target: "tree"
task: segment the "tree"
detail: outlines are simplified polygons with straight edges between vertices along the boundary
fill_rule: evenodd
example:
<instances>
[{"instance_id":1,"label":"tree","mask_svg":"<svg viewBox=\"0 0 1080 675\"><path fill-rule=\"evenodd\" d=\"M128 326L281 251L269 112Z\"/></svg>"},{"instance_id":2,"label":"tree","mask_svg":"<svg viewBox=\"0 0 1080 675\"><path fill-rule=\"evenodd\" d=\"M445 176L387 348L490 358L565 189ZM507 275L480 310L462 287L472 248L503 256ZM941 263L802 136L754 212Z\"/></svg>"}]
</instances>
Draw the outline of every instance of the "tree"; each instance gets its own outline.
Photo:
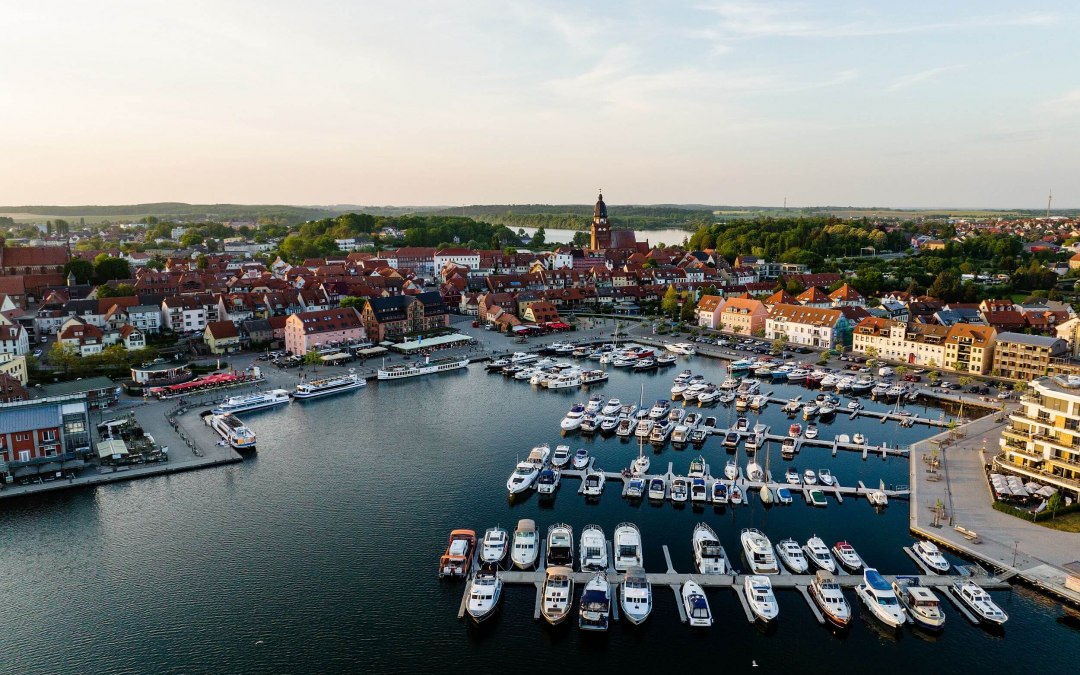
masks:
<instances>
[{"instance_id":1,"label":"tree","mask_svg":"<svg viewBox=\"0 0 1080 675\"><path fill-rule=\"evenodd\" d=\"M680 314L680 320L686 322L690 322L694 321L696 316L695 309L695 303L689 293L682 303Z\"/></svg>"},{"instance_id":2,"label":"tree","mask_svg":"<svg viewBox=\"0 0 1080 675\"><path fill-rule=\"evenodd\" d=\"M867 357L874 358L878 356L879 352L877 348L873 346L867 346L864 351Z\"/></svg>"},{"instance_id":3,"label":"tree","mask_svg":"<svg viewBox=\"0 0 1080 675\"><path fill-rule=\"evenodd\" d=\"M66 263L64 267L64 273L65 277L73 273L77 284L85 284L90 282L94 275L94 264L82 258L73 258Z\"/></svg>"},{"instance_id":4,"label":"tree","mask_svg":"<svg viewBox=\"0 0 1080 675\"><path fill-rule=\"evenodd\" d=\"M898 365L894 368L894 372L901 377L909 371L909 369L906 365L900 364L902 365Z\"/></svg>"},{"instance_id":5,"label":"tree","mask_svg":"<svg viewBox=\"0 0 1080 675\"><path fill-rule=\"evenodd\" d=\"M928 373L928 378L931 382L935 382L939 380L941 376L937 370L933 370Z\"/></svg>"},{"instance_id":6,"label":"tree","mask_svg":"<svg viewBox=\"0 0 1080 675\"><path fill-rule=\"evenodd\" d=\"M679 308L678 294L673 286L669 285L662 300L661 305L662 311L667 315L674 318Z\"/></svg>"},{"instance_id":7,"label":"tree","mask_svg":"<svg viewBox=\"0 0 1080 675\"><path fill-rule=\"evenodd\" d=\"M165 261L159 256L156 256L150 260L146 264L146 268L155 270L160 271L164 269L165 265Z\"/></svg>"},{"instance_id":8,"label":"tree","mask_svg":"<svg viewBox=\"0 0 1080 675\"><path fill-rule=\"evenodd\" d=\"M576 247L582 248L588 246L590 243L590 233L583 231L578 231L573 234L572 244Z\"/></svg>"},{"instance_id":9,"label":"tree","mask_svg":"<svg viewBox=\"0 0 1080 675\"><path fill-rule=\"evenodd\" d=\"M196 268L202 270L208 269L209 265L209 257L205 254L199 254L196 259Z\"/></svg>"},{"instance_id":10,"label":"tree","mask_svg":"<svg viewBox=\"0 0 1080 675\"><path fill-rule=\"evenodd\" d=\"M71 345L56 341L49 350L47 360L49 364L55 367L62 367L66 375L78 362L79 358L75 348Z\"/></svg>"},{"instance_id":11,"label":"tree","mask_svg":"<svg viewBox=\"0 0 1080 675\"><path fill-rule=\"evenodd\" d=\"M366 298L354 296L344 296L340 302L340 306L344 308L350 307L355 308L358 313L362 312L367 303Z\"/></svg>"},{"instance_id":12,"label":"tree","mask_svg":"<svg viewBox=\"0 0 1080 675\"><path fill-rule=\"evenodd\" d=\"M530 240L530 248L537 249L543 248L546 244L546 235L544 227L540 226Z\"/></svg>"},{"instance_id":13,"label":"tree","mask_svg":"<svg viewBox=\"0 0 1080 675\"><path fill-rule=\"evenodd\" d=\"M99 299L118 297L131 297L137 295L134 287L128 284L119 284L113 286L107 285L98 286L96 294Z\"/></svg>"},{"instance_id":14,"label":"tree","mask_svg":"<svg viewBox=\"0 0 1080 675\"><path fill-rule=\"evenodd\" d=\"M120 279L130 279L132 275L128 261L120 258L114 258L104 254L100 254L95 258L94 265L94 269L96 282L100 284L109 281Z\"/></svg>"},{"instance_id":15,"label":"tree","mask_svg":"<svg viewBox=\"0 0 1080 675\"><path fill-rule=\"evenodd\" d=\"M180 245L185 248L190 248L203 243L204 241L204 236L195 231L189 230L182 235L179 240Z\"/></svg>"},{"instance_id":16,"label":"tree","mask_svg":"<svg viewBox=\"0 0 1080 675\"><path fill-rule=\"evenodd\" d=\"M785 336L780 336L772 341L771 348L771 352L775 354L779 354L783 352L786 347L787 339Z\"/></svg>"},{"instance_id":17,"label":"tree","mask_svg":"<svg viewBox=\"0 0 1080 675\"><path fill-rule=\"evenodd\" d=\"M961 387L966 387L970 385L974 382L974 378L970 376L962 376L958 378L958 382Z\"/></svg>"}]
</instances>

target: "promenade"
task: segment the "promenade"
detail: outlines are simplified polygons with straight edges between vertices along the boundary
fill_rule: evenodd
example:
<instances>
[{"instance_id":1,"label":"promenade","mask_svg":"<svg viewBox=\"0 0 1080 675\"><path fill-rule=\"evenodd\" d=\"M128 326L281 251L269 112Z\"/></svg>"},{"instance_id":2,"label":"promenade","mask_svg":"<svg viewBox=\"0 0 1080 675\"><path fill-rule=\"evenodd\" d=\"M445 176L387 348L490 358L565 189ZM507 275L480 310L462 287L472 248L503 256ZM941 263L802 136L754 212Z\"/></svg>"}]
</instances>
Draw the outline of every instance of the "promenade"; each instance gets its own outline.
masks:
<instances>
[{"instance_id":1,"label":"promenade","mask_svg":"<svg viewBox=\"0 0 1080 675\"><path fill-rule=\"evenodd\" d=\"M947 442L951 434L947 432L914 444L911 449L910 466L910 528L914 533L971 558L1001 573L1004 578L1017 577L1058 597L1080 605L1080 594L1065 588L1066 571L1062 565L1080 559L1080 535L1051 529L992 509L993 498L983 468L998 451L998 438L1007 421L998 421L999 416L989 415L955 430L955 442ZM935 454L940 460L938 467L932 467L929 461ZM937 514L939 501L942 510Z\"/></svg>"}]
</instances>

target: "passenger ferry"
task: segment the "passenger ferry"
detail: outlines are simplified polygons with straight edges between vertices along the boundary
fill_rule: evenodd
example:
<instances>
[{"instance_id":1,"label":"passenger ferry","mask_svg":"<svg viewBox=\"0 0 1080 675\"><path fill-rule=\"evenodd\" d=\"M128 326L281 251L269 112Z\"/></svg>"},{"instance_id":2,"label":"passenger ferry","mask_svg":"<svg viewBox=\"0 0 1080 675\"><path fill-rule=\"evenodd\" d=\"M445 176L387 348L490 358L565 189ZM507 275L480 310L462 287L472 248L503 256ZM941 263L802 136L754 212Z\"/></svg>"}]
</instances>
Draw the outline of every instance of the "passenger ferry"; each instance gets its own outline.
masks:
<instances>
[{"instance_id":1,"label":"passenger ferry","mask_svg":"<svg viewBox=\"0 0 1080 675\"><path fill-rule=\"evenodd\" d=\"M244 426L240 420L230 413L211 414L208 419L208 424L228 442L231 447L238 450L254 450L256 445L256 437L253 431Z\"/></svg>"},{"instance_id":2,"label":"passenger ferry","mask_svg":"<svg viewBox=\"0 0 1080 675\"><path fill-rule=\"evenodd\" d=\"M392 380L460 369L468 366L470 360L466 357L431 360L427 357L422 364L408 365L396 365L377 369L377 380Z\"/></svg>"},{"instance_id":3,"label":"passenger ferry","mask_svg":"<svg viewBox=\"0 0 1080 675\"><path fill-rule=\"evenodd\" d=\"M283 389L276 389L252 394L227 398L223 403L211 410L213 414L237 413L267 408L288 403L290 399L287 391Z\"/></svg>"},{"instance_id":4,"label":"passenger ferry","mask_svg":"<svg viewBox=\"0 0 1080 675\"><path fill-rule=\"evenodd\" d=\"M350 372L350 374L299 383L291 395L295 399L309 399L348 391L366 386L366 381L357 374Z\"/></svg>"}]
</instances>

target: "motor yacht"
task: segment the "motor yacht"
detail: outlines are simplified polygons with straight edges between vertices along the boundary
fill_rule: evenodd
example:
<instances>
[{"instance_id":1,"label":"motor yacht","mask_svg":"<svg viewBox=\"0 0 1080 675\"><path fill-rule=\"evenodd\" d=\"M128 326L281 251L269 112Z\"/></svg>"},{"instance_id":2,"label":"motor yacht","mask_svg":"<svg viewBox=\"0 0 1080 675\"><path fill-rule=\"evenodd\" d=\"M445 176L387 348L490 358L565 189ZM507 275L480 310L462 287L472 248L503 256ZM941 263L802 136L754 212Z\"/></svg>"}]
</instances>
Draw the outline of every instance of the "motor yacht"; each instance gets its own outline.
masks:
<instances>
[{"instance_id":1,"label":"motor yacht","mask_svg":"<svg viewBox=\"0 0 1080 675\"><path fill-rule=\"evenodd\" d=\"M678 424L682 421L686 414L685 410L678 408L672 408L667 415L666 419L673 424Z\"/></svg>"},{"instance_id":2,"label":"motor yacht","mask_svg":"<svg viewBox=\"0 0 1080 675\"><path fill-rule=\"evenodd\" d=\"M625 522L617 525L614 531L612 546L614 557L613 567L618 572L625 572L632 568L643 566L643 549L641 536L639 528L633 523Z\"/></svg>"},{"instance_id":3,"label":"motor yacht","mask_svg":"<svg viewBox=\"0 0 1080 675\"><path fill-rule=\"evenodd\" d=\"M729 392L721 394L717 400L723 405L728 405L732 403L735 399L735 394Z\"/></svg>"},{"instance_id":4,"label":"motor yacht","mask_svg":"<svg viewBox=\"0 0 1080 675\"><path fill-rule=\"evenodd\" d=\"M797 485L801 483L798 470L794 467L788 467L785 473L785 479L788 484Z\"/></svg>"},{"instance_id":5,"label":"motor yacht","mask_svg":"<svg viewBox=\"0 0 1080 675\"><path fill-rule=\"evenodd\" d=\"M807 542L803 549L809 561L818 568L832 573L836 573L837 565L828 548L820 537L813 535Z\"/></svg>"},{"instance_id":6,"label":"motor yacht","mask_svg":"<svg viewBox=\"0 0 1080 675\"><path fill-rule=\"evenodd\" d=\"M795 368L787 373L787 380L794 383L803 382L806 380L809 373L806 369L800 368Z\"/></svg>"},{"instance_id":7,"label":"motor yacht","mask_svg":"<svg viewBox=\"0 0 1080 675\"><path fill-rule=\"evenodd\" d=\"M832 548L832 552L836 560L842 567L851 572L857 572L864 567L864 562L855 550L851 544L846 541L838 541Z\"/></svg>"},{"instance_id":8,"label":"motor yacht","mask_svg":"<svg viewBox=\"0 0 1080 675\"><path fill-rule=\"evenodd\" d=\"M643 497L647 489L646 480L640 476L635 476L630 478L625 489L624 496L630 499L639 499Z\"/></svg>"},{"instance_id":9,"label":"motor yacht","mask_svg":"<svg viewBox=\"0 0 1080 675\"><path fill-rule=\"evenodd\" d=\"M549 526L547 534L546 551L546 565L551 566L565 565L572 566L574 559L573 548L574 550L573 528L566 524L560 523Z\"/></svg>"},{"instance_id":10,"label":"motor yacht","mask_svg":"<svg viewBox=\"0 0 1080 675\"><path fill-rule=\"evenodd\" d=\"M842 591L841 587L832 574L823 570L818 570L810 584L809 590L811 597L826 619L835 626L842 628L848 625L851 619L851 609Z\"/></svg>"},{"instance_id":11,"label":"motor yacht","mask_svg":"<svg viewBox=\"0 0 1080 675\"><path fill-rule=\"evenodd\" d=\"M690 483L689 479L684 477L679 476L674 478L671 483L670 498L673 503L684 503L688 500Z\"/></svg>"},{"instance_id":12,"label":"motor yacht","mask_svg":"<svg viewBox=\"0 0 1080 675\"><path fill-rule=\"evenodd\" d=\"M638 420L634 417L624 417L617 420L617 424L615 430L615 434L620 437L629 437L633 435L638 425Z\"/></svg>"},{"instance_id":13,"label":"motor yacht","mask_svg":"<svg viewBox=\"0 0 1080 675\"><path fill-rule=\"evenodd\" d=\"M600 411L602 415L609 416L615 415L619 412L623 405L621 401L617 398L611 398L603 406Z\"/></svg>"},{"instance_id":14,"label":"motor yacht","mask_svg":"<svg viewBox=\"0 0 1080 675\"><path fill-rule=\"evenodd\" d=\"M819 481L821 485L826 486L833 486L835 482L830 470L826 468L818 470L817 476Z\"/></svg>"},{"instance_id":15,"label":"motor yacht","mask_svg":"<svg viewBox=\"0 0 1080 675\"><path fill-rule=\"evenodd\" d=\"M711 404L721 399L723 395L721 391L712 385L707 385L701 390L697 392L697 399L699 406L703 406Z\"/></svg>"},{"instance_id":16,"label":"motor yacht","mask_svg":"<svg viewBox=\"0 0 1080 675\"><path fill-rule=\"evenodd\" d=\"M565 467L571 460L572 456L569 445L557 445L551 460L552 465L557 468Z\"/></svg>"},{"instance_id":17,"label":"motor yacht","mask_svg":"<svg viewBox=\"0 0 1080 675\"><path fill-rule=\"evenodd\" d=\"M649 418L653 420L659 420L665 417L669 412L671 407L669 402L665 400L658 400L652 407L649 412Z\"/></svg>"},{"instance_id":18,"label":"motor yacht","mask_svg":"<svg viewBox=\"0 0 1080 675\"><path fill-rule=\"evenodd\" d=\"M783 457L787 459L791 459L797 451L797 439L792 437L783 438L781 445L781 452Z\"/></svg>"},{"instance_id":19,"label":"motor yacht","mask_svg":"<svg viewBox=\"0 0 1080 675\"><path fill-rule=\"evenodd\" d=\"M707 501L708 497L708 490L706 482L704 478L691 478L690 493L690 498L691 502L698 502L703 503Z\"/></svg>"},{"instance_id":20,"label":"motor yacht","mask_svg":"<svg viewBox=\"0 0 1080 675\"><path fill-rule=\"evenodd\" d=\"M666 497L666 482L664 478L660 477L654 477L649 481L648 490L648 496L650 500L664 500Z\"/></svg>"},{"instance_id":21,"label":"motor yacht","mask_svg":"<svg viewBox=\"0 0 1080 675\"><path fill-rule=\"evenodd\" d=\"M710 501L714 504L722 505L729 503L729 492L728 487L722 480L715 480L712 485L712 493Z\"/></svg>"},{"instance_id":22,"label":"motor yacht","mask_svg":"<svg viewBox=\"0 0 1080 675\"><path fill-rule=\"evenodd\" d=\"M524 491L531 487L538 477L540 473L540 467L533 463L528 461L517 462L514 472L508 477L507 488L510 494L516 494Z\"/></svg>"},{"instance_id":23,"label":"motor yacht","mask_svg":"<svg viewBox=\"0 0 1080 675\"><path fill-rule=\"evenodd\" d=\"M814 402L809 402L803 406L802 411L802 415L804 420L810 420L818 414L818 406Z\"/></svg>"},{"instance_id":24,"label":"motor yacht","mask_svg":"<svg viewBox=\"0 0 1080 675\"><path fill-rule=\"evenodd\" d=\"M583 528L580 536L579 553L580 560L579 564L582 571L591 570L606 569L608 565L607 545L603 531L598 525L588 525Z\"/></svg>"},{"instance_id":25,"label":"motor yacht","mask_svg":"<svg viewBox=\"0 0 1080 675\"><path fill-rule=\"evenodd\" d=\"M688 473L688 477L693 478L704 478L706 471L706 464L704 460L701 456L699 456L691 461Z\"/></svg>"},{"instance_id":26,"label":"motor yacht","mask_svg":"<svg viewBox=\"0 0 1080 675\"><path fill-rule=\"evenodd\" d=\"M538 494L545 495L549 495L553 494L557 491L561 481L561 471L557 468L548 468L541 471L536 483L536 490Z\"/></svg>"},{"instance_id":27,"label":"motor yacht","mask_svg":"<svg viewBox=\"0 0 1080 675\"><path fill-rule=\"evenodd\" d=\"M539 552L539 535L535 522L531 519L522 519L518 521L511 547L511 559L515 567L522 569L530 569L536 564Z\"/></svg>"},{"instance_id":28,"label":"motor yacht","mask_svg":"<svg viewBox=\"0 0 1080 675\"><path fill-rule=\"evenodd\" d=\"M655 423L649 436L650 442L656 444L662 444L666 442L670 436L674 426L670 421L663 419Z\"/></svg>"},{"instance_id":29,"label":"motor yacht","mask_svg":"<svg viewBox=\"0 0 1080 675\"><path fill-rule=\"evenodd\" d=\"M651 419L640 419L636 428L635 435L636 437L648 439L651 435L652 430L655 424L655 422Z\"/></svg>"},{"instance_id":30,"label":"motor yacht","mask_svg":"<svg viewBox=\"0 0 1080 675\"><path fill-rule=\"evenodd\" d=\"M546 569L545 574L545 579L542 589L542 597L541 612L544 618L552 625L558 625L569 615L572 604L572 596L574 588L573 571L570 567L562 566L553 566Z\"/></svg>"},{"instance_id":31,"label":"motor yacht","mask_svg":"<svg viewBox=\"0 0 1080 675\"><path fill-rule=\"evenodd\" d=\"M865 436L861 433L856 432L853 436L852 440L854 444L858 445L862 445L866 444L866 440Z\"/></svg>"},{"instance_id":32,"label":"motor yacht","mask_svg":"<svg viewBox=\"0 0 1080 675\"><path fill-rule=\"evenodd\" d=\"M599 427L602 421L602 417L597 413L584 413L580 428L581 433L585 435L592 435Z\"/></svg>"},{"instance_id":33,"label":"motor yacht","mask_svg":"<svg viewBox=\"0 0 1080 675\"><path fill-rule=\"evenodd\" d=\"M801 425L797 423L792 423L794 424L790 425L788 435L792 438L798 438L802 433L802 429Z\"/></svg>"},{"instance_id":34,"label":"motor yacht","mask_svg":"<svg viewBox=\"0 0 1080 675\"><path fill-rule=\"evenodd\" d=\"M576 451L572 459L572 467L575 469L585 469L589 463L589 455L587 449L581 448Z\"/></svg>"},{"instance_id":35,"label":"motor yacht","mask_svg":"<svg viewBox=\"0 0 1080 675\"><path fill-rule=\"evenodd\" d=\"M622 420L615 416L609 416L607 417L603 417L599 427L601 433L609 434L615 431L617 427Z\"/></svg>"},{"instance_id":36,"label":"motor yacht","mask_svg":"<svg viewBox=\"0 0 1080 675\"><path fill-rule=\"evenodd\" d=\"M931 631L938 631L944 628L945 617L940 601L933 591L920 585L916 577L897 576L893 583L892 587L900 602L913 622L921 628Z\"/></svg>"},{"instance_id":37,"label":"motor yacht","mask_svg":"<svg viewBox=\"0 0 1080 675\"><path fill-rule=\"evenodd\" d=\"M476 544L476 531L464 529L456 529L450 532L448 543L439 563L439 577L467 577L469 573L473 559L473 554Z\"/></svg>"},{"instance_id":38,"label":"motor yacht","mask_svg":"<svg viewBox=\"0 0 1080 675\"><path fill-rule=\"evenodd\" d=\"M481 545L480 554L480 562L486 565L497 566L501 565L507 554L509 545L509 535L504 529L497 527L486 529Z\"/></svg>"},{"instance_id":39,"label":"motor yacht","mask_svg":"<svg viewBox=\"0 0 1080 675\"><path fill-rule=\"evenodd\" d=\"M561 422L560 426L563 431L571 431L578 430L581 426L585 412L585 405L578 403L573 405Z\"/></svg>"},{"instance_id":40,"label":"motor yacht","mask_svg":"<svg viewBox=\"0 0 1080 675\"><path fill-rule=\"evenodd\" d=\"M724 471L725 477L729 480L735 480L738 476L738 466L734 458L727 460Z\"/></svg>"},{"instance_id":41,"label":"motor yacht","mask_svg":"<svg viewBox=\"0 0 1080 675\"><path fill-rule=\"evenodd\" d=\"M798 543L793 539L788 538L778 543L775 547L777 558L792 572L796 574L803 574L807 572L808 568L808 563Z\"/></svg>"},{"instance_id":42,"label":"motor yacht","mask_svg":"<svg viewBox=\"0 0 1080 675\"><path fill-rule=\"evenodd\" d=\"M582 494L588 497L598 497L602 495L606 478L605 472L596 470L588 470L583 479Z\"/></svg>"},{"instance_id":43,"label":"motor yacht","mask_svg":"<svg viewBox=\"0 0 1080 675\"><path fill-rule=\"evenodd\" d=\"M620 606L622 610L622 615L633 624L638 625L644 622L652 611L652 588L644 570L639 566L627 570L623 577L621 588Z\"/></svg>"},{"instance_id":44,"label":"motor yacht","mask_svg":"<svg viewBox=\"0 0 1080 675\"><path fill-rule=\"evenodd\" d=\"M708 627L712 625L713 621L710 608L704 592L700 586L692 580L688 580L682 585L681 594L685 612L689 625L695 627Z\"/></svg>"},{"instance_id":45,"label":"motor yacht","mask_svg":"<svg viewBox=\"0 0 1080 675\"><path fill-rule=\"evenodd\" d=\"M785 414L791 415L795 414L800 410L802 405L799 401L798 397L789 399L781 409Z\"/></svg>"},{"instance_id":46,"label":"motor yacht","mask_svg":"<svg viewBox=\"0 0 1080 675\"><path fill-rule=\"evenodd\" d=\"M744 528L741 533L740 538L746 560L753 574L778 574L779 571L771 543L763 533L753 528Z\"/></svg>"},{"instance_id":47,"label":"motor yacht","mask_svg":"<svg viewBox=\"0 0 1080 675\"><path fill-rule=\"evenodd\" d=\"M749 575L744 578L744 591L751 610L758 619L767 622L777 618L779 609L772 588L771 580L767 576L757 575Z\"/></svg>"},{"instance_id":48,"label":"motor yacht","mask_svg":"<svg viewBox=\"0 0 1080 675\"><path fill-rule=\"evenodd\" d=\"M932 573L941 574L947 574L951 566L939 549L935 544L929 541L920 541L911 546L912 551L918 558Z\"/></svg>"},{"instance_id":49,"label":"motor yacht","mask_svg":"<svg viewBox=\"0 0 1080 675\"><path fill-rule=\"evenodd\" d=\"M906 623L907 617L905 612L890 584L873 568L867 568L863 573L864 582L856 587L856 594L874 617L887 626L895 629Z\"/></svg>"},{"instance_id":50,"label":"motor yacht","mask_svg":"<svg viewBox=\"0 0 1080 675\"><path fill-rule=\"evenodd\" d=\"M1002 625L1008 620L1008 616L992 599L989 593L973 581L969 579L959 579L952 584L952 591L962 604L972 611L981 622L997 625Z\"/></svg>"},{"instance_id":51,"label":"motor yacht","mask_svg":"<svg viewBox=\"0 0 1080 675\"><path fill-rule=\"evenodd\" d=\"M471 619L479 624L495 613L501 594L502 582L497 573L483 570L471 579L466 608Z\"/></svg>"},{"instance_id":52,"label":"motor yacht","mask_svg":"<svg viewBox=\"0 0 1080 675\"><path fill-rule=\"evenodd\" d=\"M803 480L804 484L809 485L817 485L817 477L815 473L812 469L806 469L803 474Z\"/></svg>"},{"instance_id":53,"label":"motor yacht","mask_svg":"<svg viewBox=\"0 0 1080 675\"><path fill-rule=\"evenodd\" d=\"M808 439L813 439L817 438L818 434L818 427L814 424L808 424L805 433L805 437Z\"/></svg>"},{"instance_id":54,"label":"motor yacht","mask_svg":"<svg viewBox=\"0 0 1080 675\"><path fill-rule=\"evenodd\" d=\"M723 444L727 448L735 448L738 446L740 439L740 435L734 431L730 431L725 434L725 438Z\"/></svg>"},{"instance_id":55,"label":"motor yacht","mask_svg":"<svg viewBox=\"0 0 1080 675\"><path fill-rule=\"evenodd\" d=\"M840 378L832 374L827 374L822 377L819 383L819 385L822 389L826 389L835 387Z\"/></svg>"}]
</instances>

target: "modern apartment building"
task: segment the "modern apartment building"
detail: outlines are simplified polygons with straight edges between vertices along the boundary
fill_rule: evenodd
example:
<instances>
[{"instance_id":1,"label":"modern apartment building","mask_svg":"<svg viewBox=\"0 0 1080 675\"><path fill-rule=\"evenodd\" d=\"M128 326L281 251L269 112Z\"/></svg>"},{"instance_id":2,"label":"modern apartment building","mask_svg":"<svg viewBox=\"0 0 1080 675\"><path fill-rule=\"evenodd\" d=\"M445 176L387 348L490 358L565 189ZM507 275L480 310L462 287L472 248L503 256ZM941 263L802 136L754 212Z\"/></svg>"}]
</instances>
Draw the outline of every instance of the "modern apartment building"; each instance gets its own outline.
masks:
<instances>
[{"instance_id":1,"label":"modern apartment building","mask_svg":"<svg viewBox=\"0 0 1080 675\"><path fill-rule=\"evenodd\" d=\"M1036 379L1031 382L1029 391L1022 396L1020 405L1010 417L1010 425L1003 431L999 442L1002 452L993 462L1001 470L1020 475L1026 479L1053 486L1074 499L1080 499L1080 377L1061 375Z\"/></svg>"},{"instance_id":2,"label":"modern apartment building","mask_svg":"<svg viewBox=\"0 0 1080 675\"><path fill-rule=\"evenodd\" d=\"M1023 380L1030 380L1060 372L1054 368L1063 364L1068 354L1068 343L1060 338L1009 332L997 333L993 357L993 372L1002 377Z\"/></svg>"}]
</instances>

